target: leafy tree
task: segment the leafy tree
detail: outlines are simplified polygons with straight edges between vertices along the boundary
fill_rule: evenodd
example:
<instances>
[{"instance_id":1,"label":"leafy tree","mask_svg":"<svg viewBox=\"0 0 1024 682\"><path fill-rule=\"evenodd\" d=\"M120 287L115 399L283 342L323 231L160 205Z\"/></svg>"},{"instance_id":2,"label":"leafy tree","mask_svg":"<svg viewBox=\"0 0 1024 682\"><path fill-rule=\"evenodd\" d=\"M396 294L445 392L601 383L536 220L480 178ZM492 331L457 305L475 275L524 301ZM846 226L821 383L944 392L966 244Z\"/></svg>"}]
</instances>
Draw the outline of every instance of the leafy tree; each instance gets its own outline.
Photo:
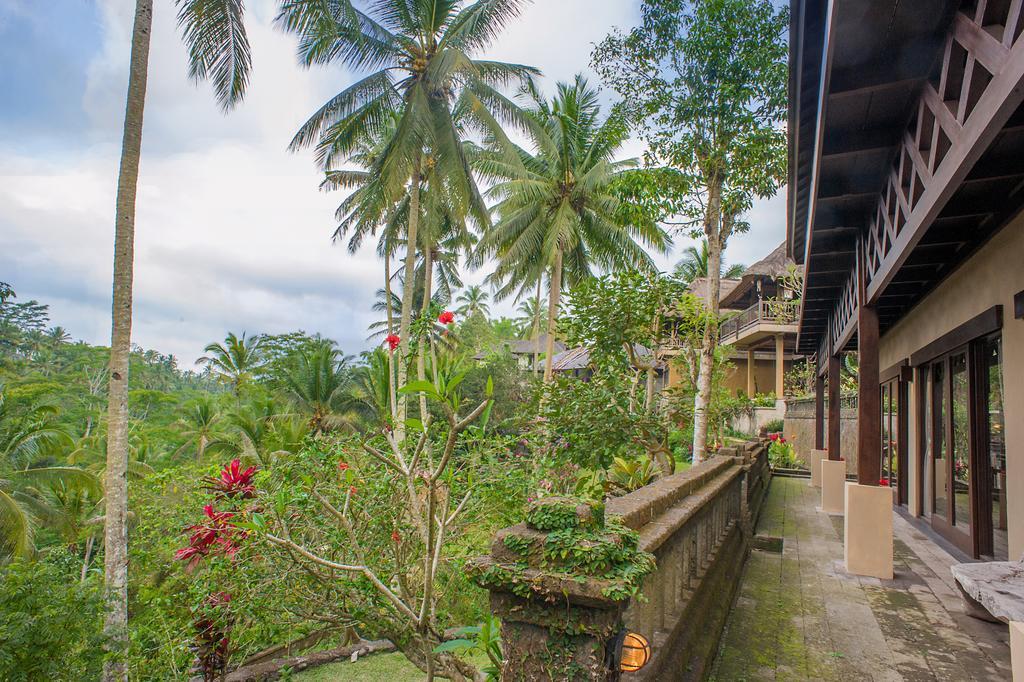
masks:
<instances>
[{"instance_id":1,"label":"leafy tree","mask_svg":"<svg viewBox=\"0 0 1024 682\"><path fill-rule=\"evenodd\" d=\"M479 225L488 225L489 217L469 168L463 141L464 130L469 126L500 138L504 136L495 114L504 120L514 116L515 107L494 87L532 78L538 71L529 67L475 58L519 12L524 0L479 0L468 5L454 0L426 0L412 4L403 0L381 0L364 12L345 2L327 4L329 15L312 20L303 10L309 3L288 3L279 18L284 27L300 35L300 59L307 65L339 62L351 70L372 72L327 102L300 129L292 141L293 150L316 144L317 159L326 172L347 161L366 139L382 139L382 132L394 125L394 132L368 171L377 178L387 204L396 206L409 194L404 287L399 327L400 357L409 357L416 250L420 244L421 196L428 175L434 196L461 222L470 215ZM405 382L406 364L398 362L399 385ZM399 406L399 429L404 428L404 399Z\"/></svg>"},{"instance_id":2,"label":"leafy tree","mask_svg":"<svg viewBox=\"0 0 1024 682\"><path fill-rule=\"evenodd\" d=\"M701 240L699 249L691 245L684 251L683 256L677 263L674 270L675 276L688 284L700 278L708 278L709 253L708 242L706 238ZM739 278L747 268L741 264L733 264L726 267L722 262L721 269L721 276L725 278Z\"/></svg>"},{"instance_id":3,"label":"leafy tree","mask_svg":"<svg viewBox=\"0 0 1024 682\"><path fill-rule=\"evenodd\" d=\"M719 305L721 257L731 235L748 227L739 217L750 207L754 198L772 196L785 179L788 48L786 37L789 12L777 9L770 0L643 0L640 24L628 33L614 32L595 48L592 61L603 79L623 97L623 106L649 146L648 163L668 166L680 175L670 189L677 194L673 202L687 221L687 228L693 237L703 235L708 239L709 305L712 313L703 337L699 387L695 400L694 454L698 459L704 454Z\"/></svg>"},{"instance_id":4,"label":"leafy tree","mask_svg":"<svg viewBox=\"0 0 1024 682\"><path fill-rule=\"evenodd\" d=\"M593 268L651 268L653 263L641 244L664 250L670 244L665 234L655 223L622 223L616 214L620 203L611 189L619 174L636 162L614 160L629 134L624 120L616 111L602 120L598 92L580 75L571 83L560 83L555 98L549 102L532 86L526 89L528 134L537 151L535 155L517 146L511 154L502 150L481 154L476 164L484 176L497 182L490 192L498 201L494 209L499 221L481 242L480 252L498 258L498 264L490 280L499 284L498 297L506 296L524 285L533 286L548 272L550 284L548 307L545 381L551 381L555 326L563 285L574 286L591 275Z\"/></svg>"},{"instance_id":5,"label":"leafy tree","mask_svg":"<svg viewBox=\"0 0 1024 682\"><path fill-rule=\"evenodd\" d=\"M63 443L69 443L71 439L67 432L57 421L59 410L52 398L44 397L32 400L25 404L19 404L10 400L3 384L0 384L0 467L15 467L24 468L37 460L45 449Z\"/></svg>"},{"instance_id":6,"label":"leafy tree","mask_svg":"<svg viewBox=\"0 0 1024 682\"><path fill-rule=\"evenodd\" d=\"M39 680L76 680L97 679L102 671L104 655L101 630L103 607L101 590L91 582L79 582L77 574L77 558L57 552L43 561L17 561L0 568L0 633L0 678L14 682L25 682Z\"/></svg>"},{"instance_id":7,"label":"leafy tree","mask_svg":"<svg viewBox=\"0 0 1024 682\"><path fill-rule=\"evenodd\" d=\"M210 355L199 358L198 363L209 367L223 380L231 384L233 390L237 397L242 386L249 382L258 373L263 361L262 338L258 336L249 337L243 332L241 338L230 332L222 343L211 343L203 350Z\"/></svg>"}]
</instances>

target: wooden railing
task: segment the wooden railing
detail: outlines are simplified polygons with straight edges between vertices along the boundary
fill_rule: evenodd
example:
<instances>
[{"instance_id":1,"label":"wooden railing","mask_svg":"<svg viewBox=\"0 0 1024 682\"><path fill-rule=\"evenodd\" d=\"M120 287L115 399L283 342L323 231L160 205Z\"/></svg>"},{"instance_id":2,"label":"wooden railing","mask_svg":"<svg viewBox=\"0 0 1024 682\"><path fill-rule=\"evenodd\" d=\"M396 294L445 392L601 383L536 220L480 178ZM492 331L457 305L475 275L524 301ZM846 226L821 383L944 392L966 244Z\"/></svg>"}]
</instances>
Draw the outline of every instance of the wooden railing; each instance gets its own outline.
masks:
<instances>
[{"instance_id":1,"label":"wooden railing","mask_svg":"<svg viewBox=\"0 0 1024 682\"><path fill-rule=\"evenodd\" d=\"M760 300L752 306L723 322L720 328L720 339L724 341L731 337L738 337L741 332L752 326L762 323L786 325L791 324L796 324L799 318L800 306L800 301Z\"/></svg>"}]
</instances>

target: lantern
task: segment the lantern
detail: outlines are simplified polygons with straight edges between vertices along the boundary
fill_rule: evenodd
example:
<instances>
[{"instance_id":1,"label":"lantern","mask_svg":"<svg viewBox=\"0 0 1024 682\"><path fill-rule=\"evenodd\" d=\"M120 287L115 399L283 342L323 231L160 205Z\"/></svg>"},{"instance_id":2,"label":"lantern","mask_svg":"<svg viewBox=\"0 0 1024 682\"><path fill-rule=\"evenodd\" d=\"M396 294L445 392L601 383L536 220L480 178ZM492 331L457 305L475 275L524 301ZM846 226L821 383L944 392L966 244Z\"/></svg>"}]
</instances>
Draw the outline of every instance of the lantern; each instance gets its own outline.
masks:
<instances>
[{"instance_id":1,"label":"lantern","mask_svg":"<svg viewBox=\"0 0 1024 682\"><path fill-rule=\"evenodd\" d=\"M610 652L612 659L611 669L620 672L635 672L641 670L649 661L651 657L651 648L647 639L638 633L622 630L611 643Z\"/></svg>"}]
</instances>

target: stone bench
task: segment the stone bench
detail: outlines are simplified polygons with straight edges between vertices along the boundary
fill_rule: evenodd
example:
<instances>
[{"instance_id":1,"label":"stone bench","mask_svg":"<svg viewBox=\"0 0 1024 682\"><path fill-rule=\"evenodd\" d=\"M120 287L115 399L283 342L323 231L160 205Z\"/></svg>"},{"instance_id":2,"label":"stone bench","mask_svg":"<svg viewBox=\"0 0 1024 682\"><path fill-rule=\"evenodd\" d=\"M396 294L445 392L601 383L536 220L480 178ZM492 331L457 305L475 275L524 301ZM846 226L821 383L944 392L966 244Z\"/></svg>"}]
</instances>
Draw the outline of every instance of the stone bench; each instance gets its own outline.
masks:
<instances>
[{"instance_id":1,"label":"stone bench","mask_svg":"<svg viewBox=\"0 0 1024 682\"><path fill-rule=\"evenodd\" d=\"M1012 621L1024 621L1024 555L1019 561L968 563L955 564L950 568L959 588L969 615L988 621L1008 623Z\"/></svg>"}]
</instances>

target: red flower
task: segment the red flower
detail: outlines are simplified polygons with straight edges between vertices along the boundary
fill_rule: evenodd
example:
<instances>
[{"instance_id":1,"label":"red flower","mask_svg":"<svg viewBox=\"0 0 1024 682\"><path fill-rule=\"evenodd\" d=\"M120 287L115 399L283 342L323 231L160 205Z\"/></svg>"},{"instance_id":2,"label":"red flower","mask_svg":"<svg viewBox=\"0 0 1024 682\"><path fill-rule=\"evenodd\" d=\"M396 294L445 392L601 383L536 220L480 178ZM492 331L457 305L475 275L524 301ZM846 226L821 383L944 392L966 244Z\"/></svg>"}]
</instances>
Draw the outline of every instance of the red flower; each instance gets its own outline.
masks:
<instances>
[{"instance_id":1,"label":"red flower","mask_svg":"<svg viewBox=\"0 0 1024 682\"><path fill-rule=\"evenodd\" d=\"M349 494L351 495L355 495L357 491L357 488L354 486L350 486L349 490Z\"/></svg>"},{"instance_id":2,"label":"red flower","mask_svg":"<svg viewBox=\"0 0 1024 682\"><path fill-rule=\"evenodd\" d=\"M769 439L772 441L776 441L780 438L778 433L772 433L770 434L769 435Z\"/></svg>"},{"instance_id":3,"label":"red flower","mask_svg":"<svg viewBox=\"0 0 1024 682\"><path fill-rule=\"evenodd\" d=\"M879 482L879 486L887 487L891 484L890 483L888 478L881 478Z\"/></svg>"},{"instance_id":4,"label":"red flower","mask_svg":"<svg viewBox=\"0 0 1024 682\"><path fill-rule=\"evenodd\" d=\"M350 468L349 464L343 461L339 461L337 467L340 472L344 472Z\"/></svg>"},{"instance_id":5,"label":"red flower","mask_svg":"<svg viewBox=\"0 0 1024 682\"><path fill-rule=\"evenodd\" d=\"M399 347L400 343L400 337L395 334L389 334L385 340L389 346L389 350L393 351Z\"/></svg>"},{"instance_id":6,"label":"red flower","mask_svg":"<svg viewBox=\"0 0 1024 682\"><path fill-rule=\"evenodd\" d=\"M395 530L392 534L392 539L396 544L400 542L401 539L399 533Z\"/></svg>"},{"instance_id":7,"label":"red flower","mask_svg":"<svg viewBox=\"0 0 1024 682\"><path fill-rule=\"evenodd\" d=\"M203 479L206 484L204 488L214 492L217 498L226 497L230 498L239 497L243 499L249 499L255 496L255 488L251 481L257 469L254 465L242 471L240 461L237 457L223 468L219 478L207 477Z\"/></svg>"},{"instance_id":8,"label":"red flower","mask_svg":"<svg viewBox=\"0 0 1024 682\"><path fill-rule=\"evenodd\" d=\"M441 324L448 325L452 324L455 318L454 313L450 311L444 311L439 315L438 320Z\"/></svg>"}]
</instances>

